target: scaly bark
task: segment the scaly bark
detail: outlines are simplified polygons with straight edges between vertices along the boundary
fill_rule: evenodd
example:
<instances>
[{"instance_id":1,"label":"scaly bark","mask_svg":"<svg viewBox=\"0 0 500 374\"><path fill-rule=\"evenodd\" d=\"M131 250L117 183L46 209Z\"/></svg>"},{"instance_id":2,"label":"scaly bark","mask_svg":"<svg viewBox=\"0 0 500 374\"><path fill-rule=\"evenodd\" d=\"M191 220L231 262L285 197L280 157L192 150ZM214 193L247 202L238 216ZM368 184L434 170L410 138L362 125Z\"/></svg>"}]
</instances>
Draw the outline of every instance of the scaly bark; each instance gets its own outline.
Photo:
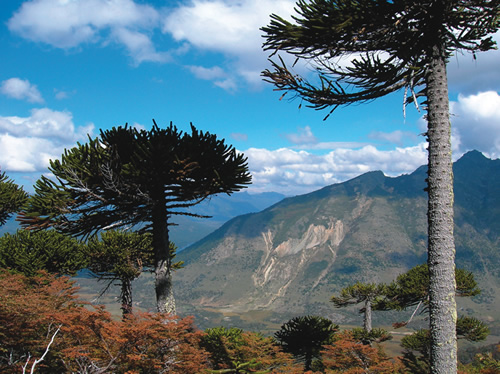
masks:
<instances>
[{"instance_id":1,"label":"scaly bark","mask_svg":"<svg viewBox=\"0 0 500 374\"><path fill-rule=\"evenodd\" d=\"M174 299L172 280L172 261L170 253L169 240L167 221L168 217L166 212L164 198L158 198L158 202L153 209L153 244L155 259L155 288L158 313L166 313L172 315L176 315L175 297Z\"/></svg>"},{"instance_id":2,"label":"scaly bark","mask_svg":"<svg viewBox=\"0 0 500 374\"><path fill-rule=\"evenodd\" d=\"M455 252L453 232L453 178L451 148L451 125L449 119L449 105L446 68L446 60L440 46L433 46L432 56L426 77L428 134L428 213L428 262L430 283L429 288L430 303L431 359L431 373L448 374L457 372L456 312L455 289Z\"/></svg>"},{"instance_id":3,"label":"scaly bark","mask_svg":"<svg viewBox=\"0 0 500 374\"><path fill-rule=\"evenodd\" d=\"M365 301L364 322L364 330L368 333L370 333L372 329L372 302L371 298L367 298Z\"/></svg>"}]
</instances>

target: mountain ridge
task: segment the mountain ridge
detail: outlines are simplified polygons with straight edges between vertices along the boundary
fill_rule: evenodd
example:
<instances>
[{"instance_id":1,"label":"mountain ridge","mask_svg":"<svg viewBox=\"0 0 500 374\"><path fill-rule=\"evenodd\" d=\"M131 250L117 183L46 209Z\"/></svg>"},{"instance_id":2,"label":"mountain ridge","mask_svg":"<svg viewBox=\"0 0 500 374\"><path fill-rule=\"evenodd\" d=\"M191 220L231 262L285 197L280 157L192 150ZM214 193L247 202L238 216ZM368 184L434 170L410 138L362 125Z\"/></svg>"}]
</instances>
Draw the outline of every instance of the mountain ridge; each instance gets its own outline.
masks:
<instances>
[{"instance_id":1,"label":"mountain ridge","mask_svg":"<svg viewBox=\"0 0 500 374\"><path fill-rule=\"evenodd\" d=\"M262 211L233 218L211 234L179 253L179 259L185 261L186 268L175 274L174 280L178 303L187 300L190 308L211 308L222 313L247 313L253 310L268 310L278 313L319 314L348 322L353 318L329 305L329 297L342 288L357 281L374 282L388 282L411 267L426 261L427 196L425 192L426 165L411 173L397 177L387 177L380 171L370 172L348 181L328 186L304 195L286 198ZM456 197L455 201L457 265L474 271L483 289L484 313L497 321L499 273L498 203L500 192L494 181L500 177L500 160L489 160L476 150L465 155L454 164Z\"/></svg>"}]
</instances>

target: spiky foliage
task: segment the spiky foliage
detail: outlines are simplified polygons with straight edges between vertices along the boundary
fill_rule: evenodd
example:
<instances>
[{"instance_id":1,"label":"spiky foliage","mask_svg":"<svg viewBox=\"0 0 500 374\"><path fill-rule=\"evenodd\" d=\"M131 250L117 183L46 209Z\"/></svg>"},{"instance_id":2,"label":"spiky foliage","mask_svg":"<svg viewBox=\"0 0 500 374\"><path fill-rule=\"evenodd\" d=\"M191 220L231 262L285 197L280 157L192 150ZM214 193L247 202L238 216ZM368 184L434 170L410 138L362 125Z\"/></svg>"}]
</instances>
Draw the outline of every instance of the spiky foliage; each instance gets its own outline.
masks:
<instances>
[{"instance_id":1,"label":"spiky foliage","mask_svg":"<svg viewBox=\"0 0 500 374\"><path fill-rule=\"evenodd\" d=\"M378 301L373 307L378 310L390 310L388 309L402 310L422 304L421 313L429 311L429 290L430 278L428 264L422 264L416 266L405 273L399 275L386 289L386 297ZM480 291L472 273L464 269L459 268L455 269L456 296L463 297L468 297L478 295Z\"/></svg>"},{"instance_id":2,"label":"spiky foliage","mask_svg":"<svg viewBox=\"0 0 500 374\"><path fill-rule=\"evenodd\" d=\"M332 296L331 300L337 308L345 307L351 305L355 305L360 303L364 303L364 305L359 312L364 315L364 322L363 327L366 332L370 333L372 329L372 304L382 298L386 291L386 286L382 284L366 283L357 282L353 285L346 287L342 289L339 296Z\"/></svg>"},{"instance_id":3,"label":"spiky foliage","mask_svg":"<svg viewBox=\"0 0 500 374\"><path fill-rule=\"evenodd\" d=\"M458 318L456 327L457 335L458 339L464 339L471 342L475 342L482 341L486 339L490 332L489 328L485 323L474 317L468 316L462 316Z\"/></svg>"},{"instance_id":4,"label":"spiky foliage","mask_svg":"<svg viewBox=\"0 0 500 374\"><path fill-rule=\"evenodd\" d=\"M403 363L411 373L428 373L430 365L430 350L431 344L430 337L430 333L428 329L421 329L412 334L402 338L401 344L404 349L403 354ZM476 342L485 340L489 334L489 328L481 321L473 317L466 316L462 316L457 319L456 332L458 339L463 339L472 342Z\"/></svg>"},{"instance_id":5,"label":"spiky foliage","mask_svg":"<svg viewBox=\"0 0 500 374\"><path fill-rule=\"evenodd\" d=\"M35 193L21 219L22 224L34 229L41 229L52 226L62 231L73 235L87 237L103 229L139 227L140 232L151 232L153 236L154 264L156 279L155 286L158 312L175 313L175 301L173 295L171 275L172 267L172 253L169 246L168 227L171 216L179 214L197 216L186 209L217 193L230 194L243 188L251 181L245 157L213 134L201 132L191 125L191 132L185 134L172 125L163 129L155 124L150 131L140 130L126 126L101 131L99 137L65 151L60 160L51 160L49 169L56 178L55 182L43 176L35 185Z\"/></svg>"},{"instance_id":6,"label":"spiky foliage","mask_svg":"<svg viewBox=\"0 0 500 374\"><path fill-rule=\"evenodd\" d=\"M415 101L418 96L425 95L426 75L431 60L434 56L433 46L439 46L442 57L446 60L457 50L475 52L491 50L496 45L490 35L498 29L499 1L476 0L472 1L457 0L451 1L411 1L365 0L357 1L335 0L318 0L310 1L298 0L296 9L297 13L292 23L275 14L271 15L271 23L262 29L265 35L264 49L275 53L286 52L301 60L313 60L319 82L311 83L303 77L293 73L280 57L279 63L271 61L274 70L265 70L262 75L279 90L290 92L303 99L316 109L336 108L342 105L370 101L406 87L408 91L407 102ZM354 58L351 65L345 63L346 58Z\"/></svg>"},{"instance_id":7,"label":"spiky foliage","mask_svg":"<svg viewBox=\"0 0 500 374\"><path fill-rule=\"evenodd\" d=\"M100 237L92 237L84 248L84 251L88 258L88 264L87 269L91 271L99 280L108 280L107 286L103 290L103 294L114 282L119 282L121 286L121 302L123 315L132 312L132 281L140 276L144 269L153 267L154 263L154 256L152 242L152 237L150 233L141 234L134 232L128 232L117 230L111 230L100 233ZM175 256L176 247L171 243L170 249L172 253L172 257ZM172 265L173 269L178 268L182 263L177 263Z\"/></svg>"},{"instance_id":8,"label":"spiky foliage","mask_svg":"<svg viewBox=\"0 0 500 374\"><path fill-rule=\"evenodd\" d=\"M293 354L297 360L304 363L305 370L311 370L313 364L313 360L320 358L320 351L323 345L331 343L335 333L339 330L339 326L328 319L323 317L309 315L296 317L283 324L280 329L273 335L285 352Z\"/></svg>"},{"instance_id":9,"label":"spiky foliage","mask_svg":"<svg viewBox=\"0 0 500 374\"><path fill-rule=\"evenodd\" d=\"M32 232L25 230L19 230L14 234L5 233L3 237L0 237L0 268L9 269L30 276L34 276L38 271L43 270L51 273L60 274L75 275L77 271L85 267L87 263L82 244L73 238L53 230L49 230L37 232Z\"/></svg>"},{"instance_id":10,"label":"spiky foliage","mask_svg":"<svg viewBox=\"0 0 500 374\"><path fill-rule=\"evenodd\" d=\"M368 332L363 328L354 328L351 330L353 339L356 341L367 345L371 345L374 343L380 343L385 341L392 340L393 336L387 330L380 328L373 328Z\"/></svg>"},{"instance_id":11,"label":"spiky foliage","mask_svg":"<svg viewBox=\"0 0 500 374\"><path fill-rule=\"evenodd\" d=\"M446 64L456 49L473 53L494 49L495 43L490 35L496 32L500 25L500 0L315 0L309 1L299 0L296 8L297 14L292 23L276 15L271 15L271 24L263 28L265 38L264 49L277 53L283 51L301 60L312 61L318 80L312 83L291 71L280 56L278 62L272 62L273 70L265 70L262 76L279 90L292 93L316 109L332 108L329 114L338 107L372 100L404 88L405 103L421 101L427 113L428 129L426 133L429 146L428 181L428 259L430 275L430 317L432 344L431 355L431 373L452 373L457 371L457 348L455 332L456 308L454 283L453 188L451 149L451 134Z\"/></svg>"},{"instance_id":12,"label":"spiky foliage","mask_svg":"<svg viewBox=\"0 0 500 374\"><path fill-rule=\"evenodd\" d=\"M28 194L20 187L16 184L12 180L8 178L4 171L0 175L0 226L4 225L11 216L15 212L19 211L26 202L28 198Z\"/></svg>"}]
</instances>

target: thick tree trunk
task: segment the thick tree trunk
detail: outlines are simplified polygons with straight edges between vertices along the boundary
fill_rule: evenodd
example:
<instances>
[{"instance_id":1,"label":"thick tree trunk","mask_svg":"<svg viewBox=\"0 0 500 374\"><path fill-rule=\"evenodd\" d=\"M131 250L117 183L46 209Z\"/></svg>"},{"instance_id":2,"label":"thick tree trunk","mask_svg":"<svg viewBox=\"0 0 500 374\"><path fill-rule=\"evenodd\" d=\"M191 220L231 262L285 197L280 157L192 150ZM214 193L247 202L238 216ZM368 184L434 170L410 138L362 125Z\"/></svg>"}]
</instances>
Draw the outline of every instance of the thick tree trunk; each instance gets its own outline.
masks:
<instances>
[{"instance_id":1,"label":"thick tree trunk","mask_svg":"<svg viewBox=\"0 0 500 374\"><path fill-rule=\"evenodd\" d=\"M365 300L364 325L364 330L369 333L372 329L372 307L371 303L372 303L370 299Z\"/></svg>"},{"instance_id":2,"label":"thick tree trunk","mask_svg":"<svg viewBox=\"0 0 500 374\"><path fill-rule=\"evenodd\" d=\"M132 313L132 291L131 280L127 278L122 278L121 281L121 299L122 307L121 305L122 312L122 316L123 318L128 314Z\"/></svg>"},{"instance_id":3,"label":"thick tree trunk","mask_svg":"<svg viewBox=\"0 0 500 374\"><path fill-rule=\"evenodd\" d=\"M455 250L453 232L454 225L453 212L453 178L451 148L451 127L449 119L449 104L446 69L446 61L440 48L435 46L426 79L427 100L428 140L428 263L430 277L429 293L430 297L431 369L432 373L448 374L457 372L456 309L455 294Z\"/></svg>"},{"instance_id":4,"label":"thick tree trunk","mask_svg":"<svg viewBox=\"0 0 500 374\"><path fill-rule=\"evenodd\" d=\"M175 298L173 292L171 261L169 246L169 242L167 220L167 216L163 199L159 199L153 210L153 244L155 259L155 286L157 306L158 313L176 314Z\"/></svg>"}]
</instances>

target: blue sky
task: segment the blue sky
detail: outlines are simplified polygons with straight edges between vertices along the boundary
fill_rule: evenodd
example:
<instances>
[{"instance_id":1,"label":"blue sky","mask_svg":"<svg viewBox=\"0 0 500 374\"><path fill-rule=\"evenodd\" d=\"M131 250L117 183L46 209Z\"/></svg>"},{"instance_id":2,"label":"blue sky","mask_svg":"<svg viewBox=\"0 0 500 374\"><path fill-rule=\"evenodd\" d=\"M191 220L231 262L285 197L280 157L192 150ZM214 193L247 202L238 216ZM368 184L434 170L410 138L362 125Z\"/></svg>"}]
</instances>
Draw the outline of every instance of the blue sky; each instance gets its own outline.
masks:
<instances>
[{"instance_id":1,"label":"blue sky","mask_svg":"<svg viewBox=\"0 0 500 374\"><path fill-rule=\"evenodd\" d=\"M403 92L370 103L338 109L327 121L322 121L326 113L299 106L300 101L279 100L281 95L261 79L260 72L269 67L259 28L268 24L271 12L286 16L293 12L294 0L181 0L177 1L129 0L7 0L0 4L0 168L28 189L42 173L47 173L48 160L59 157L63 150L98 134L99 129L126 124L150 128L153 117L160 126L172 122L180 129L188 130L190 121L199 129L215 133L247 155L254 180L249 192L277 191L288 194L303 193L349 179L370 170L381 170L392 176L410 172L426 162L425 142L420 133L426 130L422 114L410 106L403 117ZM500 51L478 54L476 61L468 54L454 56L448 65L455 160L468 150L476 149L493 158L500 158Z\"/></svg>"}]
</instances>

